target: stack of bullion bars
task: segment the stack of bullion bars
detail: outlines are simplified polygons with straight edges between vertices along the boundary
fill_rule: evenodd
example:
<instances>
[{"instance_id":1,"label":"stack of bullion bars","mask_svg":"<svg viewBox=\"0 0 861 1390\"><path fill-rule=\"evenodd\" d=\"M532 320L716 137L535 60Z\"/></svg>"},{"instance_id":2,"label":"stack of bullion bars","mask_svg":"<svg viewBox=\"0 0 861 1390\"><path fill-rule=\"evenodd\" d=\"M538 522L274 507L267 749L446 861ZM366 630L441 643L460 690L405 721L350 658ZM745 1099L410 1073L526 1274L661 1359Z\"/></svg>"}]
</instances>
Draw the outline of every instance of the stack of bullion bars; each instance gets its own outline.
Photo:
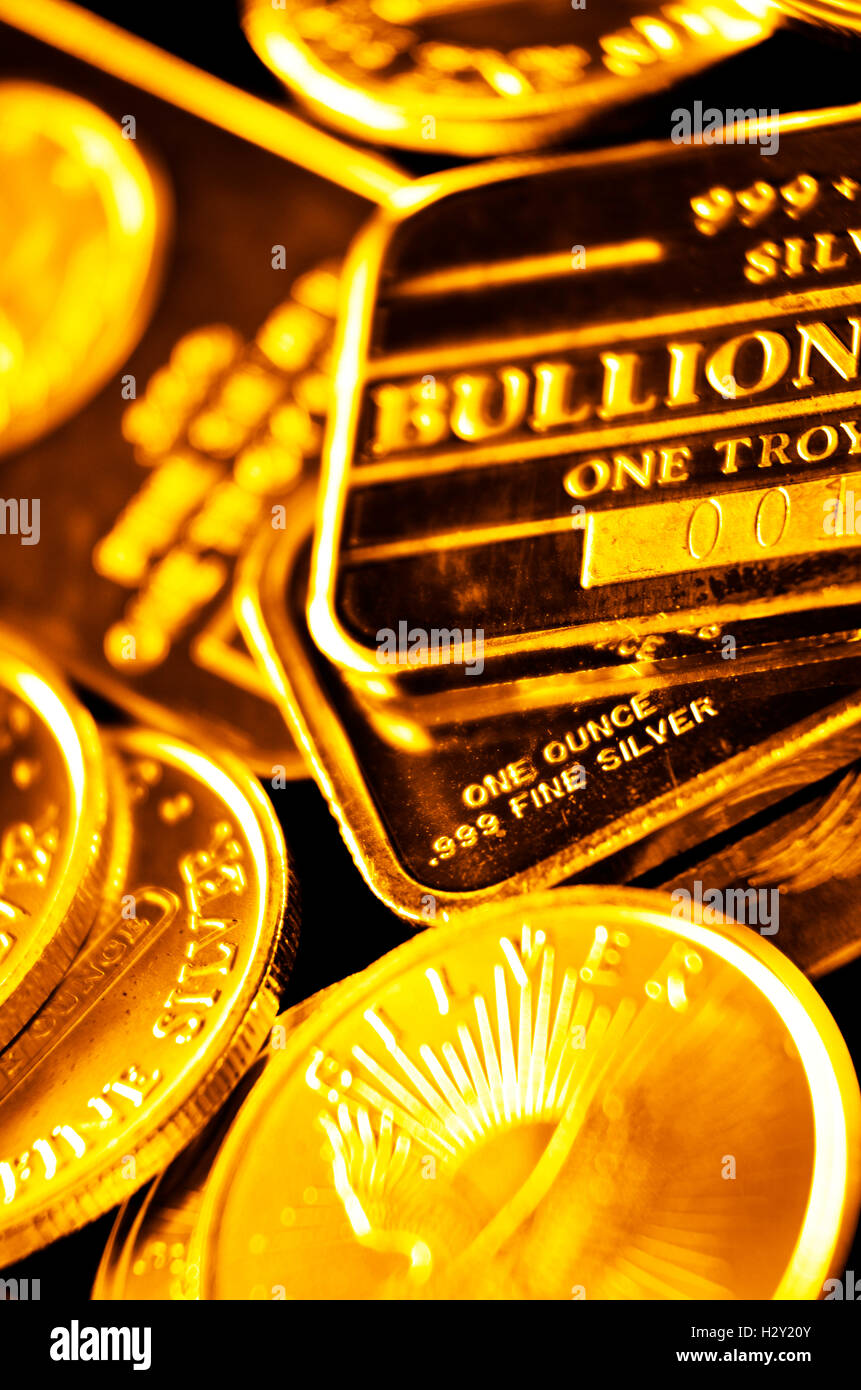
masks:
<instances>
[{"instance_id":1,"label":"stack of bullion bars","mask_svg":"<svg viewBox=\"0 0 861 1390\"><path fill-rule=\"evenodd\" d=\"M250 46L285 85L283 105L264 101L68 4L0 2L0 422L0 1262L18 1290L36 1266L22 1259L119 1207L92 1289L95 1299L754 1299L838 1297L859 1211L859 1095L852 1053L812 983L858 955L861 525L861 214L860 107L790 113L692 100L692 78L793 26L815 71L854 51L861 6L727 0L641 7L495 0L243 0L240 22ZM335 818L301 869L325 877L338 828L355 865L343 914L368 939L360 958L311 910L302 935L327 963L318 994L290 981L299 929L296 841L310 776Z\"/></svg>"}]
</instances>

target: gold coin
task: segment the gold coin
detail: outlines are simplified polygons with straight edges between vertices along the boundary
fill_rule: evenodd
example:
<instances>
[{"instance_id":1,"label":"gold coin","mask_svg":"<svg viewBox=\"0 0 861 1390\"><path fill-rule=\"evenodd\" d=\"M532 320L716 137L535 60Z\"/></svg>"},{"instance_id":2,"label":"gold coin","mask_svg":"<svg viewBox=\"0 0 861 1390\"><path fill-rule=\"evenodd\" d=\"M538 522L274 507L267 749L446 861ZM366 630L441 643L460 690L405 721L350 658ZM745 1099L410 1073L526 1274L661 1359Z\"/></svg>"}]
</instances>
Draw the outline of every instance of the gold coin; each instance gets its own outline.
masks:
<instances>
[{"instance_id":1,"label":"gold coin","mask_svg":"<svg viewBox=\"0 0 861 1390\"><path fill-rule=\"evenodd\" d=\"M611 106L655 90L767 37L775 18L766 0L691 0L687 5L657 4L649 15L631 0L572 5L569 0L545 0L539 7L524 0L288 0L276 7L267 0L244 0L244 28L255 51L319 118L354 135L400 147L472 155L535 147Z\"/></svg>"},{"instance_id":2,"label":"gold coin","mask_svg":"<svg viewBox=\"0 0 861 1390\"><path fill-rule=\"evenodd\" d=\"M0 633L0 1046L5 1045L27 1021L56 984L96 916L105 883L107 793L105 773L97 731L89 715L55 674L6 632Z\"/></svg>"},{"instance_id":3,"label":"gold coin","mask_svg":"<svg viewBox=\"0 0 861 1390\"><path fill-rule=\"evenodd\" d=\"M0 1056L0 1264L8 1263L107 1210L158 1171L202 1127L252 1061L275 1016L279 988L295 948L295 897L282 836L268 799L243 765L220 753L207 754L150 730L108 733L105 740L122 765L133 818L132 850L121 901L114 918L103 924L35 1018Z\"/></svg>"},{"instance_id":4,"label":"gold coin","mask_svg":"<svg viewBox=\"0 0 861 1390\"><path fill-rule=\"evenodd\" d=\"M3 188L4 214L0 230L0 453L17 448L50 430L82 405L120 365L142 332L153 304L168 213L166 191L128 133L89 101L41 83L0 82L0 182Z\"/></svg>"},{"instance_id":5,"label":"gold coin","mask_svg":"<svg viewBox=\"0 0 861 1390\"><path fill-rule=\"evenodd\" d=\"M852 1064L835 1024L812 987L775 949L733 924L707 929L672 918L668 897L628 890L577 887L480 910L399 948L331 997L291 1038L251 1092L222 1150L206 1192L199 1233L202 1295L217 1298L471 1298L704 1299L816 1297L838 1264L857 1215L859 1095Z\"/></svg>"}]
</instances>

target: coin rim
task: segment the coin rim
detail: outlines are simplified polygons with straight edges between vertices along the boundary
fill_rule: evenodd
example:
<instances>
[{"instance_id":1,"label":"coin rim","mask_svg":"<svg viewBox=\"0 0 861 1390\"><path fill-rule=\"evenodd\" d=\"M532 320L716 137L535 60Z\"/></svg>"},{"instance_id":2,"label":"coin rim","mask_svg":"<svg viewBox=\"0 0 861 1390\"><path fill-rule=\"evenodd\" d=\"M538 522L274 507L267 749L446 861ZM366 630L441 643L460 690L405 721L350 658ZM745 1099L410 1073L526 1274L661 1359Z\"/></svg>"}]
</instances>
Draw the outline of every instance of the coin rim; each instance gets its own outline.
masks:
<instances>
[{"instance_id":1,"label":"coin rim","mask_svg":"<svg viewBox=\"0 0 861 1390\"><path fill-rule=\"evenodd\" d=\"M165 1113L158 1118L134 1144L135 1177L121 1177L116 1159L121 1150L119 1140L102 1153L101 1160L80 1183L72 1181L56 1196L49 1191L44 1201L33 1204L0 1229L0 1264L9 1264L100 1216L159 1172L203 1128L253 1062L277 1014L279 996L295 958L298 933L298 890L282 830L270 801L251 772L228 751L196 747L158 730L137 727L104 730L109 749L129 751L171 762L176 757L187 770L186 754L209 762L228 777L254 811L266 855L267 894L262 893L256 960L256 983L251 983L248 970L231 1017L226 1014L221 1026L222 1043L215 1056L209 1049L204 1063L186 1070L170 1091Z\"/></svg>"},{"instance_id":2,"label":"coin rim","mask_svg":"<svg viewBox=\"0 0 861 1390\"><path fill-rule=\"evenodd\" d=\"M65 868L51 900L40 917L38 930L28 934L27 943L13 972L4 976L0 990L0 1047L5 1046L34 1014L59 981L97 915L107 873L110 845L107 771L96 723L56 670L14 633L0 626L0 685L35 714L41 725L49 731L63 764L71 814L76 817L64 858ZM21 674L32 676L61 704L75 738L83 774L79 807L71 806L75 793L68 751L60 735L20 681Z\"/></svg>"},{"instance_id":3,"label":"coin rim","mask_svg":"<svg viewBox=\"0 0 861 1390\"><path fill-rule=\"evenodd\" d=\"M136 1243L151 1211L164 1220L168 1209L176 1208L177 1194L174 1183L166 1190L167 1208L161 1200L163 1183L172 1174L170 1168L153 1180L146 1191L141 1190L127 1199L119 1209L95 1277L91 1298L104 1301L135 1300L139 1297L129 1287L129 1272ZM199 1197L214 1163L218 1150L247 1094L262 1073L266 1062L266 1053L262 1052L242 1079L241 1087L233 1092L224 1108L212 1119L213 1133L206 1131L192 1143L200 1148L196 1158L192 1155L193 1172L209 1158L206 1172L199 1184L183 1186L179 1194L179 1210L185 1214L192 1198ZM291 1032L342 985L357 977L351 974L345 980L323 988L281 1012L272 1025L272 1034L278 1026ZM191 1263L192 1234L184 1233L186 1243L185 1278ZM145 1207L141 1211L141 1197Z\"/></svg>"}]
</instances>

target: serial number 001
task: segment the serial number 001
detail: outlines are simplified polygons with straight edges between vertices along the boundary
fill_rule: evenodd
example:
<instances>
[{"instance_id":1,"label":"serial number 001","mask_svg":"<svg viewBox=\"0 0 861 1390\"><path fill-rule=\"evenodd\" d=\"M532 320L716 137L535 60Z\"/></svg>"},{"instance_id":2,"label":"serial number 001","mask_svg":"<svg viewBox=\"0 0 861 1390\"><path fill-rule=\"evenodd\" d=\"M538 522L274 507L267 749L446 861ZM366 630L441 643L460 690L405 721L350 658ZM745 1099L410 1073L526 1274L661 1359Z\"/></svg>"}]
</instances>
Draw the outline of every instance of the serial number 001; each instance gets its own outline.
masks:
<instances>
[{"instance_id":1,"label":"serial number 001","mask_svg":"<svg viewBox=\"0 0 861 1390\"><path fill-rule=\"evenodd\" d=\"M692 571L702 567L752 563L758 560L811 555L838 547L861 544L861 535L839 523L847 487L861 495L861 472L835 479L819 480L763 489L751 489L696 500L676 499L638 507L626 507L589 516L585 532L581 577L583 588Z\"/></svg>"}]
</instances>

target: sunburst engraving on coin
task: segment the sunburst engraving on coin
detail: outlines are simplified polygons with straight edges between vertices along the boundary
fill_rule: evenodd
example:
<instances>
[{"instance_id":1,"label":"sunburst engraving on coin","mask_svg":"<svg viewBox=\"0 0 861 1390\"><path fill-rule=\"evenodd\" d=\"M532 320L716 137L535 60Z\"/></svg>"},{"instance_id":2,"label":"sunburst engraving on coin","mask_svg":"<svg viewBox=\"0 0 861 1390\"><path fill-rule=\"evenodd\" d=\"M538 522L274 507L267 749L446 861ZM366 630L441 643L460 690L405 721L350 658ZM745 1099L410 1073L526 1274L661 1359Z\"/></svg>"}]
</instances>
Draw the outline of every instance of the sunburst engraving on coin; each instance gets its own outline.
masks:
<instances>
[{"instance_id":1,"label":"sunburst engraving on coin","mask_svg":"<svg viewBox=\"0 0 861 1390\"><path fill-rule=\"evenodd\" d=\"M565 889L468 914L399 949L331 995L275 1056L241 1110L207 1184L197 1241L204 1298L707 1298L811 1296L854 1217L857 1178L849 1145L856 1121L857 1085L841 1039L813 990L776 950L733 924L711 930L675 920L668 898L621 889ZM771 1199L776 1182L783 1193L778 1211Z\"/></svg>"}]
</instances>

